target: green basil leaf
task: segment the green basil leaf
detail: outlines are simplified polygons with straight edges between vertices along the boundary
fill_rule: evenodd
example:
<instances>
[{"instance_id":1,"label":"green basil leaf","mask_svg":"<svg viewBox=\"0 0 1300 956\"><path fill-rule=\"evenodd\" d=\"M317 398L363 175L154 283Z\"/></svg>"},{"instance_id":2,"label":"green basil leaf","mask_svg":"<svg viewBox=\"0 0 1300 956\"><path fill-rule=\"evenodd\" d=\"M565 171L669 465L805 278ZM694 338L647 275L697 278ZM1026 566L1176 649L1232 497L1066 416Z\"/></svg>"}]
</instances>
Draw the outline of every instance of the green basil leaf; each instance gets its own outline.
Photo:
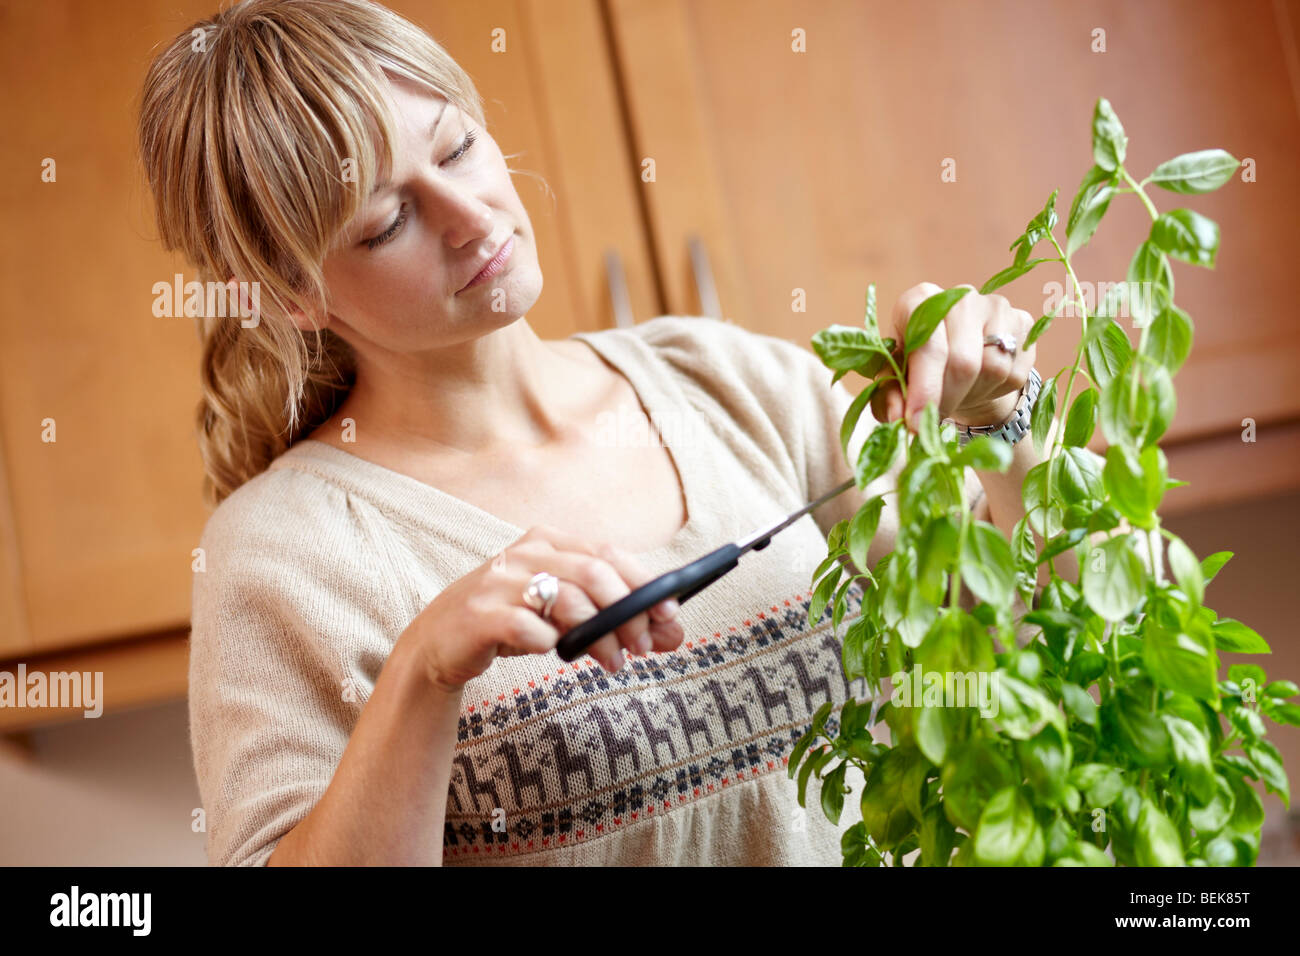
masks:
<instances>
[{"instance_id":1,"label":"green basil leaf","mask_svg":"<svg viewBox=\"0 0 1300 956\"><path fill-rule=\"evenodd\" d=\"M1126 154L1127 137L1122 125L1110 104L1105 98L1099 98L1095 106L1092 124L1092 140L1094 160L1096 165L1107 171L1115 172L1124 161Z\"/></svg>"},{"instance_id":2,"label":"green basil leaf","mask_svg":"<svg viewBox=\"0 0 1300 956\"><path fill-rule=\"evenodd\" d=\"M844 779L849 764L847 759L841 763L823 779L821 790L821 803L823 811L832 824L838 825L844 802Z\"/></svg>"},{"instance_id":3,"label":"green basil leaf","mask_svg":"<svg viewBox=\"0 0 1300 956\"><path fill-rule=\"evenodd\" d=\"M1038 340L1041 335L1045 333L1056 316L1045 314L1035 321L1028 334L1024 343L1023 348L1027 348Z\"/></svg>"},{"instance_id":4,"label":"green basil leaf","mask_svg":"<svg viewBox=\"0 0 1300 956\"><path fill-rule=\"evenodd\" d=\"M927 342L954 305L972 289L968 287L958 287L939 292L926 299L917 307L909 318L904 338L904 355L909 354Z\"/></svg>"},{"instance_id":5,"label":"green basil leaf","mask_svg":"<svg viewBox=\"0 0 1300 956\"><path fill-rule=\"evenodd\" d=\"M1050 806L1061 806L1065 803L1072 749L1066 738L1054 726L1048 725L1034 737L1016 742L1015 749L1021 767L1032 791L1038 800Z\"/></svg>"},{"instance_id":6,"label":"green basil leaf","mask_svg":"<svg viewBox=\"0 0 1300 956\"><path fill-rule=\"evenodd\" d=\"M1194 327L1190 315L1170 302L1155 316L1148 330L1148 335L1143 351L1172 374L1179 370L1191 351Z\"/></svg>"},{"instance_id":7,"label":"green basil leaf","mask_svg":"<svg viewBox=\"0 0 1300 956\"><path fill-rule=\"evenodd\" d=\"M1212 761L1209 742L1203 732L1192 723L1182 718L1165 714L1162 719L1170 735L1175 764L1193 796L1203 805L1213 799L1217 781Z\"/></svg>"},{"instance_id":8,"label":"green basil leaf","mask_svg":"<svg viewBox=\"0 0 1300 956\"><path fill-rule=\"evenodd\" d=\"M1201 563L1201 570L1204 581L1208 585L1216 576L1219 571L1233 556L1233 552L1227 551L1219 551L1208 556Z\"/></svg>"},{"instance_id":9,"label":"green basil leaf","mask_svg":"<svg viewBox=\"0 0 1300 956\"><path fill-rule=\"evenodd\" d=\"M1155 624L1147 617L1143 623L1143 659L1152 677L1159 683L1174 690L1186 693L1203 700L1217 700L1217 660L1212 647L1200 638L1193 626L1177 632Z\"/></svg>"},{"instance_id":10,"label":"green basil leaf","mask_svg":"<svg viewBox=\"0 0 1300 956\"><path fill-rule=\"evenodd\" d=\"M1137 864L1141 866L1184 866L1183 850L1176 826L1150 799L1143 798L1136 826L1134 845Z\"/></svg>"},{"instance_id":11,"label":"green basil leaf","mask_svg":"<svg viewBox=\"0 0 1300 956\"><path fill-rule=\"evenodd\" d=\"M1184 194L1213 192L1229 181L1242 163L1223 149L1208 149L1180 155L1159 165L1148 178L1150 182L1164 189Z\"/></svg>"},{"instance_id":12,"label":"green basil leaf","mask_svg":"<svg viewBox=\"0 0 1300 956\"><path fill-rule=\"evenodd\" d=\"M1240 832L1257 832L1264 821L1264 812L1263 805L1258 793L1241 776L1232 776L1228 779L1233 791L1235 805L1229 826Z\"/></svg>"},{"instance_id":13,"label":"green basil leaf","mask_svg":"<svg viewBox=\"0 0 1300 956\"><path fill-rule=\"evenodd\" d=\"M1078 395L1072 403L1066 422L1064 434L1064 443L1068 446L1086 446L1092 435L1095 427L1095 411L1097 392L1094 388L1089 388Z\"/></svg>"},{"instance_id":14,"label":"green basil leaf","mask_svg":"<svg viewBox=\"0 0 1300 956\"><path fill-rule=\"evenodd\" d=\"M1056 389L1059 374L1042 383L1039 395L1030 415L1031 435L1034 449L1041 454L1045 446L1048 431L1054 419L1057 401L1057 389Z\"/></svg>"},{"instance_id":15,"label":"green basil leaf","mask_svg":"<svg viewBox=\"0 0 1300 956\"><path fill-rule=\"evenodd\" d=\"M817 332L811 339L812 348L827 367L834 370L852 371L861 368L875 357L883 357L888 351L883 341L868 330L841 325L833 325Z\"/></svg>"},{"instance_id":16,"label":"green basil leaf","mask_svg":"<svg viewBox=\"0 0 1300 956\"><path fill-rule=\"evenodd\" d=\"M1167 728L1155 714L1151 713L1149 696L1119 689L1101 709L1103 739L1108 737L1123 745L1136 764L1146 767L1160 767L1172 763L1172 745Z\"/></svg>"},{"instance_id":17,"label":"green basil leaf","mask_svg":"<svg viewBox=\"0 0 1300 956\"><path fill-rule=\"evenodd\" d=\"M1237 653L1271 653L1271 648L1257 632L1238 621L1230 618L1218 618L1211 626L1216 647L1225 651Z\"/></svg>"},{"instance_id":18,"label":"green basil leaf","mask_svg":"<svg viewBox=\"0 0 1300 956\"><path fill-rule=\"evenodd\" d=\"M878 379L867 384L855 398L849 407L841 424L840 439L842 450L847 459L848 453L848 446L862 414L872 397L884 380Z\"/></svg>"},{"instance_id":19,"label":"green basil leaf","mask_svg":"<svg viewBox=\"0 0 1300 956\"><path fill-rule=\"evenodd\" d=\"M1130 546L1127 535L1118 535L1110 538L1087 553L1081 572L1083 594L1089 605L1100 616L1112 622L1122 621L1136 608L1144 593L1147 576L1146 570L1139 557Z\"/></svg>"},{"instance_id":20,"label":"green basil leaf","mask_svg":"<svg viewBox=\"0 0 1300 956\"><path fill-rule=\"evenodd\" d=\"M877 316L877 299L875 283L868 283L865 301L864 327L869 333L873 333L879 339L879 334Z\"/></svg>"},{"instance_id":21,"label":"green basil leaf","mask_svg":"<svg viewBox=\"0 0 1300 956\"><path fill-rule=\"evenodd\" d=\"M1213 268L1219 244L1220 235L1217 223L1189 209L1177 209L1163 214L1153 223L1149 240L1167 254L1194 265Z\"/></svg>"},{"instance_id":22,"label":"green basil leaf","mask_svg":"<svg viewBox=\"0 0 1300 956\"><path fill-rule=\"evenodd\" d=\"M1017 787L1007 787L994 794L982 812L974 839L976 860L983 865L1004 866L1014 865L1029 844L1037 827L1032 808Z\"/></svg>"},{"instance_id":23,"label":"green basil leaf","mask_svg":"<svg viewBox=\"0 0 1300 956\"><path fill-rule=\"evenodd\" d=\"M985 295L1013 281L1028 272L1040 263L1060 260L1054 257L1043 257L1014 264L1000 271L985 282L979 291L980 295Z\"/></svg>"},{"instance_id":24,"label":"green basil leaf","mask_svg":"<svg viewBox=\"0 0 1300 956\"><path fill-rule=\"evenodd\" d=\"M1119 372L1128 364L1133 352L1133 348L1124 330L1112 319L1093 318L1092 329L1100 329L1095 338L1086 346L1085 353L1089 374L1097 386L1104 389Z\"/></svg>"},{"instance_id":25,"label":"green basil leaf","mask_svg":"<svg viewBox=\"0 0 1300 956\"><path fill-rule=\"evenodd\" d=\"M1070 504L1099 502L1104 494L1101 470L1098 464L1098 458L1085 448L1073 447L1065 447L1059 457L1059 491L1064 501Z\"/></svg>"},{"instance_id":26,"label":"green basil leaf","mask_svg":"<svg viewBox=\"0 0 1300 956\"><path fill-rule=\"evenodd\" d=\"M999 669L996 673L998 688L998 710L997 719L1005 735L1017 740L1026 740L1036 735L1049 723L1065 734L1066 728L1064 716L1055 704L1040 690Z\"/></svg>"},{"instance_id":27,"label":"green basil leaf","mask_svg":"<svg viewBox=\"0 0 1300 956\"><path fill-rule=\"evenodd\" d=\"M897 456L901 443L901 432L905 425L901 418L886 424L879 424L870 432L859 453L855 471L855 480L858 488L862 489L889 470Z\"/></svg>"},{"instance_id":28,"label":"green basil leaf","mask_svg":"<svg viewBox=\"0 0 1300 956\"><path fill-rule=\"evenodd\" d=\"M1076 250L1086 244L1094 233L1114 194L1115 173L1095 164L1085 175L1073 200L1067 221L1067 241L1066 256L1072 256Z\"/></svg>"},{"instance_id":29,"label":"green basil leaf","mask_svg":"<svg viewBox=\"0 0 1300 956\"><path fill-rule=\"evenodd\" d=\"M1070 783L1086 792L1087 805L1091 808L1108 808L1120 794L1123 788L1123 776L1119 769L1108 764L1092 763L1077 765L1070 771Z\"/></svg>"},{"instance_id":30,"label":"green basil leaf","mask_svg":"<svg viewBox=\"0 0 1300 956\"><path fill-rule=\"evenodd\" d=\"M1204 599L1204 582L1201 574L1200 565L1195 555L1182 539L1171 533L1167 550L1170 569L1179 585L1187 596L1198 606L1202 604Z\"/></svg>"},{"instance_id":31,"label":"green basil leaf","mask_svg":"<svg viewBox=\"0 0 1300 956\"><path fill-rule=\"evenodd\" d=\"M1113 505L1134 525L1144 528L1154 527L1154 515L1164 493L1167 464L1163 451L1157 446L1149 446L1139 454L1134 454L1132 450L1119 445L1111 445L1106 452L1106 464L1102 471L1103 483Z\"/></svg>"},{"instance_id":32,"label":"green basil leaf","mask_svg":"<svg viewBox=\"0 0 1300 956\"><path fill-rule=\"evenodd\" d=\"M1264 692L1267 696L1278 699L1284 699L1300 694L1300 686L1294 682L1289 680L1278 680L1270 683L1264 688Z\"/></svg>"},{"instance_id":33,"label":"green basil leaf","mask_svg":"<svg viewBox=\"0 0 1300 956\"><path fill-rule=\"evenodd\" d=\"M877 530L884 503L883 497L878 495L865 502L850 521L848 528L848 547L850 558L858 570L866 572L870 570L867 562L868 550Z\"/></svg>"},{"instance_id":34,"label":"green basil leaf","mask_svg":"<svg viewBox=\"0 0 1300 956\"><path fill-rule=\"evenodd\" d=\"M920 792L929 764L915 747L896 747L889 750L869 775L861 800L862 818L868 833L875 844L882 849L894 847L912 831L920 817Z\"/></svg>"},{"instance_id":35,"label":"green basil leaf","mask_svg":"<svg viewBox=\"0 0 1300 956\"><path fill-rule=\"evenodd\" d=\"M961 467L969 466L977 470L1000 472L1005 472L1010 467L1013 456L1013 448L1006 442L993 436L986 435L974 438L952 456L952 464Z\"/></svg>"},{"instance_id":36,"label":"green basil leaf","mask_svg":"<svg viewBox=\"0 0 1300 956\"><path fill-rule=\"evenodd\" d=\"M1244 748L1251 761L1258 770L1266 788L1270 791L1277 793L1289 810L1289 784L1280 753L1274 745L1264 740L1246 742Z\"/></svg>"},{"instance_id":37,"label":"green basil leaf","mask_svg":"<svg viewBox=\"0 0 1300 956\"><path fill-rule=\"evenodd\" d=\"M1188 820L1199 834L1217 833L1229 824L1235 804L1235 799L1231 785L1222 775L1216 774L1214 778L1215 792L1209 801L1189 801L1188 810Z\"/></svg>"},{"instance_id":38,"label":"green basil leaf","mask_svg":"<svg viewBox=\"0 0 1300 956\"><path fill-rule=\"evenodd\" d=\"M965 541L961 544L960 565L962 579L973 594L983 601L1001 607L1010 603L1015 583L1015 567L1009 545L999 529L986 522L975 520L970 524Z\"/></svg>"},{"instance_id":39,"label":"green basil leaf","mask_svg":"<svg viewBox=\"0 0 1300 956\"><path fill-rule=\"evenodd\" d=\"M990 745L972 742L958 745L950 754L941 771L942 790L944 797L943 808L946 816L953 825L974 833L979 824L981 813L992 795L1004 788L1013 786L1018 779L1010 764Z\"/></svg>"},{"instance_id":40,"label":"green basil leaf","mask_svg":"<svg viewBox=\"0 0 1300 956\"><path fill-rule=\"evenodd\" d=\"M1097 727L1097 704L1087 691L1075 684L1068 682L1062 682L1061 687L1063 700L1068 714L1076 720L1090 726Z\"/></svg>"},{"instance_id":41,"label":"green basil leaf","mask_svg":"<svg viewBox=\"0 0 1300 956\"><path fill-rule=\"evenodd\" d=\"M914 729L917 746L925 757L937 766L942 766L947 751L948 741L946 732L944 711L939 707L915 707L915 725Z\"/></svg>"},{"instance_id":42,"label":"green basil leaf","mask_svg":"<svg viewBox=\"0 0 1300 956\"><path fill-rule=\"evenodd\" d=\"M1174 292L1174 281L1167 255L1155 242L1148 240L1139 245L1130 263L1126 278L1137 293L1128 297L1129 308L1135 327L1141 327L1149 324L1160 310L1172 301Z\"/></svg>"}]
</instances>

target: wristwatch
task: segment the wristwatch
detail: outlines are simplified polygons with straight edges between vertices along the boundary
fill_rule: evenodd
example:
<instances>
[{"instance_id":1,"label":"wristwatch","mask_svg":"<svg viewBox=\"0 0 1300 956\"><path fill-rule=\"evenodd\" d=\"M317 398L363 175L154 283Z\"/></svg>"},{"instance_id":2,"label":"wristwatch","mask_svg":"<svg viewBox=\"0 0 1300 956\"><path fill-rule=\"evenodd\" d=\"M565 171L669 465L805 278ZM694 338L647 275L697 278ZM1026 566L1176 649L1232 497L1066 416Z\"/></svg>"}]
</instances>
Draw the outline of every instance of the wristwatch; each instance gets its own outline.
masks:
<instances>
[{"instance_id":1,"label":"wristwatch","mask_svg":"<svg viewBox=\"0 0 1300 956\"><path fill-rule=\"evenodd\" d=\"M1037 369L1031 368L1027 381L1020 394L1015 411L1007 421L1001 424L967 426L954 422L950 419L943 419L941 424L952 424L957 428L959 445L964 446L973 438L983 435L991 435L1001 438L1013 446L1031 430L1031 414L1037 400L1042 382Z\"/></svg>"}]
</instances>

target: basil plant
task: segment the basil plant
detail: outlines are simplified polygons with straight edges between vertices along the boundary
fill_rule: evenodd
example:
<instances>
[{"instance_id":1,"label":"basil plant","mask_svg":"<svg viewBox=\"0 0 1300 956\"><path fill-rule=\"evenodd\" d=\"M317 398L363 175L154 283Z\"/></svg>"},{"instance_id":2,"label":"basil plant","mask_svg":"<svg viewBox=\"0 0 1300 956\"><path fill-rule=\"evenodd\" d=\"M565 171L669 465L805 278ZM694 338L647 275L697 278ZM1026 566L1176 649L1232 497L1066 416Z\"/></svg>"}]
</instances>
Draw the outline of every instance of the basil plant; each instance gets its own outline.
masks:
<instances>
[{"instance_id":1,"label":"basil plant","mask_svg":"<svg viewBox=\"0 0 1300 956\"><path fill-rule=\"evenodd\" d=\"M1098 100L1092 122L1093 161L1071 204L1061 241L1054 194L1012 245L1014 261L982 286L985 294L1047 262L1062 265L1068 285L1056 309L1033 324L1026 347L1046 331L1068 301L1081 326L1073 364L1043 383L1029 436L1044 459L1027 474L1022 491L1026 513L1010 536L971 515L963 498L965 467L1006 472L1013 450L1000 439L979 436L963 447L930 403L914 436L901 419L875 425L852 464L860 490L903 460L894 489L900 524L894 550L870 569L866 558L886 497L877 494L830 530L828 556L813 575L810 623L831 615L837 639L854 586L862 609L841 638L845 678L864 678L875 700L824 704L792 750L788 768L804 804L811 774L821 779L821 809L837 825L843 810L850 764L863 772L862 819L842 835L843 865L1253 865L1257 858L1264 806L1248 780L1258 780L1289 807L1289 782L1264 720L1300 725L1296 683L1270 679L1253 663L1221 668L1218 652L1269 654L1266 640L1244 623L1220 616L1206 604L1207 587L1232 554L1224 550L1201 559L1161 522L1158 510L1165 491L1186 483L1170 478L1160 441L1175 411L1173 377L1190 352L1194 323L1174 302L1173 260L1213 268L1219 241L1218 225L1190 208L1158 212L1145 186L1185 195L1214 191L1231 179L1241 163L1220 148L1190 153L1164 162L1139 183L1125 167L1127 137L1108 101ZM871 285L863 328L833 326L814 335L811 345L837 380L851 370L871 380L847 411L840 433L846 459L853 431L876 389L896 379L905 393L908 354L926 341L967 288L946 289L925 301L911 316L901 344L880 336ZM1090 239L1115 196L1134 195L1151 215L1151 231L1132 257L1125 283L1114 283L1091 310L1070 259ZM1054 561L1073 550L1077 581L1059 576ZM1103 459L1085 447L1099 427L1108 445ZM1123 315L1141 330L1136 350L1116 318ZM890 745L873 739L872 726L887 724Z\"/></svg>"}]
</instances>

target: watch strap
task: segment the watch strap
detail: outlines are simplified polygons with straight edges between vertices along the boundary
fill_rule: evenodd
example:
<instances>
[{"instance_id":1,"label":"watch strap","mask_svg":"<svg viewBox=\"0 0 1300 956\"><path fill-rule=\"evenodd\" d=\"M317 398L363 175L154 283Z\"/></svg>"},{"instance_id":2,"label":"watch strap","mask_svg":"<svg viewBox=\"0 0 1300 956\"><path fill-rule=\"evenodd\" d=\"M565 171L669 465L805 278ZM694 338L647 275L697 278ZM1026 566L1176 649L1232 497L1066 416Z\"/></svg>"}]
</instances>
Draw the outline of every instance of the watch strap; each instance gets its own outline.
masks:
<instances>
[{"instance_id":1,"label":"watch strap","mask_svg":"<svg viewBox=\"0 0 1300 956\"><path fill-rule=\"evenodd\" d=\"M1031 418L1042 384L1041 377L1035 368L1031 368L1026 384L1022 389L1015 410L1008 420L999 424L978 425L970 426L960 424L948 419L943 419L942 424L952 424L957 428L959 445L964 446L973 438L985 435L995 436L1015 446L1031 429Z\"/></svg>"}]
</instances>

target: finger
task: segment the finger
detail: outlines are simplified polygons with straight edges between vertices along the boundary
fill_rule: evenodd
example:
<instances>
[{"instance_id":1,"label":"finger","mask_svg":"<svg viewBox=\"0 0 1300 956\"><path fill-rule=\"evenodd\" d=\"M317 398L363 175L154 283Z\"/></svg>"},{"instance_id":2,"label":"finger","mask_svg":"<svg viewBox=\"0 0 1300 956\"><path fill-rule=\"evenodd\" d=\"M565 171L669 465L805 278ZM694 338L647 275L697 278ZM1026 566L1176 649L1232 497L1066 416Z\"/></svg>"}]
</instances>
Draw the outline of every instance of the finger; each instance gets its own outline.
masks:
<instances>
[{"instance_id":1,"label":"finger","mask_svg":"<svg viewBox=\"0 0 1300 956\"><path fill-rule=\"evenodd\" d=\"M598 610L610 606L630 593L632 587L607 560L592 554L557 550L545 558L543 568L584 593L591 607L565 620L569 627L589 618ZM633 653L642 654L653 648L653 635L649 635L650 621L647 612L641 612L619 626L612 632L591 645L588 652L607 665L615 660L619 646Z\"/></svg>"},{"instance_id":2,"label":"finger","mask_svg":"<svg viewBox=\"0 0 1300 956\"><path fill-rule=\"evenodd\" d=\"M984 336L1008 335L1018 344L1024 337L1021 322L1004 298L996 296L998 308L988 316L980 333L980 347L983 354L980 375L965 404L972 406L995 401L1006 394L1021 387L1013 381L1013 374L1020 367L1022 356L1018 347L1014 355L1005 353L994 344L984 345ZM1024 373L1027 378L1027 366Z\"/></svg>"},{"instance_id":3,"label":"finger","mask_svg":"<svg viewBox=\"0 0 1300 956\"><path fill-rule=\"evenodd\" d=\"M585 589L567 578L582 577L589 573L588 565L599 560L592 556L558 551L548 539L554 530L545 526L536 526L492 560L493 569L502 573L506 591L505 602L523 607L551 632L550 644L544 650L554 648L563 634L581 622L590 619L598 610ZM529 606L522 596L532 578L539 571L545 571L559 578L557 594L548 617L544 619L539 611ZM615 672L623 666L624 659L616 632L601 637L584 650L608 671Z\"/></svg>"},{"instance_id":4,"label":"finger","mask_svg":"<svg viewBox=\"0 0 1300 956\"><path fill-rule=\"evenodd\" d=\"M946 418L956 409L967 403L973 392L978 392L985 350L983 346L984 318L979 299L969 293L954 306L944 321L948 339L948 352L942 389L943 396L938 409L940 418Z\"/></svg>"},{"instance_id":5,"label":"finger","mask_svg":"<svg viewBox=\"0 0 1300 956\"><path fill-rule=\"evenodd\" d=\"M904 341L907 322L918 305L931 296L942 291L942 287L930 282L922 282L903 292L896 301L887 321L890 330L881 329L881 337L893 337L898 344Z\"/></svg>"},{"instance_id":6,"label":"finger","mask_svg":"<svg viewBox=\"0 0 1300 956\"><path fill-rule=\"evenodd\" d=\"M902 402L901 391L896 381L890 381L879 387L873 395L870 401L871 412L876 421L880 423L887 423L897 418L902 412Z\"/></svg>"},{"instance_id":7,"label":"finger","mask_svg":"<svg viewBox=\"0 0 1300 956\"><path fill-rule=\"evenodd\" d=\"M640 586L653 578L634 556L617 547L600 542L595 542L547 525L539 525L529 530L529 535L535 535L559 551L579 552L602 558L616 568L629 586L633 588ZM676 612L677 602L666 598L649 610L663 620L671 619ZM605 547L612 548L613 561L606 557L603 552Z\"/></svg>"},{"instance_id":8,"label":"finger","mask_svg":"<svg viewBox=\"0 0 1300 956\"><path fill-rule=\"evenodd\" d=\"M945 327L946 319L941 322L930 339L908 356L906 415L909 427L916 432L921 411L927 404L933 402L937 405L942 397L945 370L948 354L948 337Z\"/></svg>"},{"instance_id":9,"label":"finger","mask_svg":"<svg viewBox=\"0 0 1300 956\"><path fill-rule=\"evenodd\" d=\"M628 648L640 654L649 652L670 650L678 646L684 636L682 626L677 620L679 602L673 597L659 602L648 609L649 620L648 635L651 643L648 647L638 643L635 648ZM645 567L637 556L615 545L603 543L597 546L598 555L610 563L633 589L643 586L656 577Z\"/></svg>"}]
</instances>

